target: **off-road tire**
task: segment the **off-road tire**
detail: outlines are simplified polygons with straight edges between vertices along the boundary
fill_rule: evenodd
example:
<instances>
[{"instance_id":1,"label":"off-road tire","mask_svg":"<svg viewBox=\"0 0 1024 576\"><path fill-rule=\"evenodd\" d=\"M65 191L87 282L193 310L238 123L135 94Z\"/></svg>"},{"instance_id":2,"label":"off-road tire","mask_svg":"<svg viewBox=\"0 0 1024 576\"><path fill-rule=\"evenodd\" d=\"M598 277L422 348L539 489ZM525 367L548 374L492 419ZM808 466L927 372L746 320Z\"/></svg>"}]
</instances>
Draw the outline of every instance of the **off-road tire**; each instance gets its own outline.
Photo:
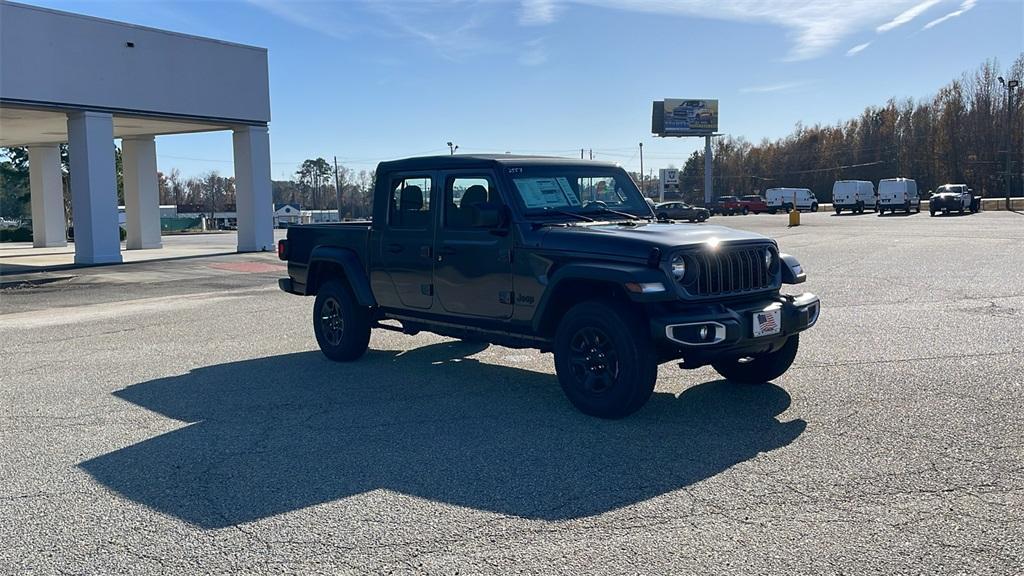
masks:
<instances>
[{"instance_id":1,"label":"off-road tire","mask_svg":"<svg viewBox=\"0 0 1024 576\"><path fill-rule=\"evenodd\" d=\"M590 300L575 305L563 317L555 334L554 355L556 372L563 391L571 403L584 414L609 419L618 419L633 413L646 403L653 391L657 376L657 360L648 331L641 316L619 303L608 300Z\"/></svg>"},{"instance_id":2,"label":"off-road tire","mask_svg":"<svg viewBox=\"0 0 1024 576\"><path fill-rule=\"evenodd\" d=\"M367 351L370 334L370 313L368 308L359 305L348 285L343 280L333 279L321 285L318 290L313 308L313 324L315 337L321 350L326 357L334 361L351 361L359 358Z\"/></svg>"},{"instance_id":3,"label":"off-road tire","mask_svg":"<svg viewBox=\"0 0 1024 576\"><path fill-rule=\"evenodd\" d=\"M799 334L794 334L788 338L781 348L776 351L754 357L744 361L740 359L725 360L712 363L713 368L721 375L732 382L747 384L760 384L774 380L786 372L792 364L797 354L799 346Z\"/></svg>"}]
</instances>

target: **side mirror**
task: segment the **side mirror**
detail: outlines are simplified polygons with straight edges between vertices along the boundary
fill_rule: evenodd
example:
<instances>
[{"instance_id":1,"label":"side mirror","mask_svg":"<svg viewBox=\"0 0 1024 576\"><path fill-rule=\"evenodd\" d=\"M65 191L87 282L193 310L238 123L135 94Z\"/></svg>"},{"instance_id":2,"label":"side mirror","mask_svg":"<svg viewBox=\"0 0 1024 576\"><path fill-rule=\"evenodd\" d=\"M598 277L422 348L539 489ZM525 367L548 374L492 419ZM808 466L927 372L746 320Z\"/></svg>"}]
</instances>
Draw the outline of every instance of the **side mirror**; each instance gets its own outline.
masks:
<instances>
[{"instance_id":1,"label":"side mirror","mask_svg":"<svg viewBox=\"0 0 1024 576\"><path fill-rule=\"evenodd\" d=\"M482 203L475 206L473 222L473 227L476 228L488 229L499 235L503 234L510 220L510 211L507 206L501 205L494 203Z\"/></svg>"}]
</instances>

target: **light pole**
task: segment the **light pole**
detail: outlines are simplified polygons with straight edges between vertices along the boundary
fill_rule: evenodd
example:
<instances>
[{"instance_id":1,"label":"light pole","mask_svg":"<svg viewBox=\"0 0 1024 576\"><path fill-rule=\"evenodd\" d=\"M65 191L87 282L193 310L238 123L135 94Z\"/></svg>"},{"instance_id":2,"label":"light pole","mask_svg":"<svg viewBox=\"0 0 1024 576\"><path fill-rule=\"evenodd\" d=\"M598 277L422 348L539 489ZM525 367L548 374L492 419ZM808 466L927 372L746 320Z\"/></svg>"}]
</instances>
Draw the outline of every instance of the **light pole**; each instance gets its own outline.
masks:
<instances>
[{"instance_id":1,"label":"light pole","mask_svg":"<svg viewBox=\"0 0 1024 576\"><path fill-rule=\"evenodd\" d=\"M1006 140L1006 162L1005 179L1006 209L1010 210L1012 204L1010 199L1012 176L1011 169L1012 153L1011 149L1012 145L1013 121L1013 91L1021 85L1019 80L1013 79L1006 81L1001 75L997 80L1007 89L1007 117Z\"/></svg>"},{"instance_id":2,"label":"light pole","mask_svg":"<svg viewBox=\"0 0 1024 576\"><path fill-rule=\"evenodd\" d=\"M454 143L450 141L446 143L450 150L450 155L454 155L454 152L459 148L458 146L453 144Z\"/></svg>"},{"instance_id":3,"label":"light pole","mask_svg":"<svg viewBox=\"0 0 1024 576\"><path fill-rule=\"evenodd\" d=\"M643 144L641 141L639 144L640 168L641 192L646 197L645 183L644 180L643 157Z\"/></svg>"}]
</instances>

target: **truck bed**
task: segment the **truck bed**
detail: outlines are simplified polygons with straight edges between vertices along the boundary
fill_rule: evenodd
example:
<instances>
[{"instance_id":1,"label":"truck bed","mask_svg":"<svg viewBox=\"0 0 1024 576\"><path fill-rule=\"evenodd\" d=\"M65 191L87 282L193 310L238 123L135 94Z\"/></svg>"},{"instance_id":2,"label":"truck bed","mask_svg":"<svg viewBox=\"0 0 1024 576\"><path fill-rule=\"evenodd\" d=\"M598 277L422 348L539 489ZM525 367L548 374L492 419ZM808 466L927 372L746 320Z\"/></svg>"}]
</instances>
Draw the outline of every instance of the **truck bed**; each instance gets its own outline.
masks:
<instances>
[{"instance_id":1,"label":"truck bed","mask_svg":"<svg viewBox=\"0 0 1024 576\"><path fill-rule=\"evenodd\" d=\"M290 226L287 230L288 258L289 274L298 284L305 285L311 254L318 247L338 248L351 250L359 259L363 269L367 270L369 254L369 242L371 226L371 221L351 221L347 222L308 224Z\"/></svg>"}]
</instances>

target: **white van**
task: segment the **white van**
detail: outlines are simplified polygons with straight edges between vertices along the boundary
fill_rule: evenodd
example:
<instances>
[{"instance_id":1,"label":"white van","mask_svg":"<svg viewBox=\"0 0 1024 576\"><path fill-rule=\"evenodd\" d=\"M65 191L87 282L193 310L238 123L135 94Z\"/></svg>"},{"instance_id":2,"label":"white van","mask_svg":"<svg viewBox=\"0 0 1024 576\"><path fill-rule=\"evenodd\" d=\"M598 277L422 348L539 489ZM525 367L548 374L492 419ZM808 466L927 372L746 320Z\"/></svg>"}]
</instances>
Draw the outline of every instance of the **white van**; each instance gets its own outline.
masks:
<instances>
[{"instance_id":1,"label":"white van","mask_svg":"<svg viewBox=\"0 0 1024 576\"><path fill-rule=\"evenodd\" d=\"M879 208L878 213L882 214L887 210L894 213L899 209L909 214L912 207L916 213L920 213L920 198L915 180L906 178L893 178L880 180L878 188L879 200Z\"/></svg>"},{"instance_id":2,"label":"white van","mask_svg":"<svg viewBox=\"0 0 1024 576\"><path fill-rule=\"evenodd\" d=\"M836 214L840 214L844 208L854 213L863 213L866 208L878 212L878 201L874 186L871 182L856 180L841 180L835 182L833 188L833 206Z\"/></svg>"},{"instance_id":3,"label":"white van","mask_svg":"<svg viewBox=\"0 0 1024 576\"><path fill-rule=\"evenodd\" d=\"M818 200L810 190L805 188L773 188L767 190L765 194L766 201L769 213L774 214L778 211L788 212L793 207L795 198L796 208L799 211L808 210L815 213L818 209Z\"/></svg>"}]
</instances>

